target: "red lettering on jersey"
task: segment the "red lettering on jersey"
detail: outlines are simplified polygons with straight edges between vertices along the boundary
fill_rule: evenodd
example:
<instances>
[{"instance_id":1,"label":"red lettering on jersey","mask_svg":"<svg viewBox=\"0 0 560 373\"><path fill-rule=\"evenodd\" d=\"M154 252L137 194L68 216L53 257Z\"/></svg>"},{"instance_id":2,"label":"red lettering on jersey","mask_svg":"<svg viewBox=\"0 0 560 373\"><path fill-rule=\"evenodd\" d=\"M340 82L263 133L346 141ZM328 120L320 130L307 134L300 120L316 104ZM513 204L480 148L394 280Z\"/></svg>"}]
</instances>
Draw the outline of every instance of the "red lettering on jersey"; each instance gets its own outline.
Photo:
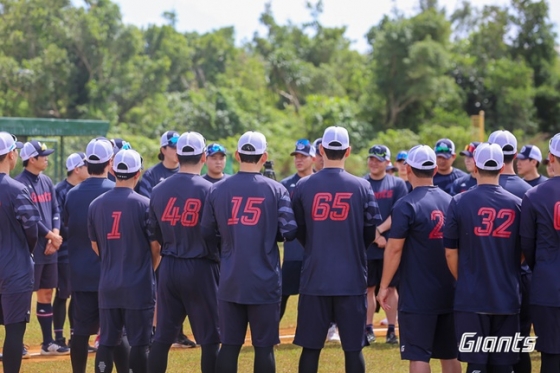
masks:
<instances>
[{"instance_id":1,"label":"red lettering on jersey","mask_svg":"<svg viewBox=\"0 0 560 373\"><path fill-rule=\"evenodd\" d=\"M560 202L556 202L554 206L554 229L556 230L560 230Z\"/></svg>"},{"instance_id":2,"label":"red lettering on jersey","mask_svg":"<svg viewBox=\"0 0 560 373\"><path fill-rule=\"evenodd\" d=\"M311 216L314 221L324 221L328 219L332 221L343 221L347 219L350 209L350 205L347 201L352 197L353 193L337 193L333 195L330 193L317 193L314 198L312 207Z\"/></svg>"},{"instance_id":3,"label":"red lettering on jersey","mask_svg":"<svg viewBox=\"0 0 560 373\"><path fill-rule=\"evenodd\" d=\"M202 204L200 200L192 198L186 200L183 207L183 211L181 214L179 207L175 206L177 199L176 197L171 197L168 201L161 218L161 222L169 222L170 226L174 226L180 221L182 226L187 227L193 227L197 225L199 220L199 215Z\"/></svg>"},{"instance_id":4,"label":"red lettering on jersey","mask_svg":"<svg viewBox=\"0 0 560 373\"><path fill-rule=\"evenodd\" d=\"M247 226L253 226L258 224L262 212L260 206L265 198L257 197L251 197L247 198L244 209L241 215L241 218L239 218L239 212L241 205L243 201L243 197L233 197L232 200L233 205L231 217L228 221L228 225L235 225L240 223Z\"/></svg>"},{"instance_id":5,"label":"red lettering on jersey","mask_svg":"<svg viewBox=\"0 0 560 373\"><path fill-rule=\"evenodd\" d=\"M374 193L376 199L388 199L393 198L393 190L391 189L387 190L382 190Z\"/></svg>"},{"instance_id":6,"label":"red lettering on jersey","mask_svg":"<svg viewBox=\"0 0 560 373\"><path fill-rule=\"evenodd\" d=\"M112 213L113 223L111 232L107 234L107 239L110 240L120 239L121 238L120 227L120 221L122 213L121 211L116 211Z\"/></svg>"},{"instance_id":7,"label":"red lettering on jersey","mask_svg":"<svg viewBox=\"0 0 560 373\"><path fill-rule=\"evenodd\" d=\"M441 230L444 224L444 214L442 211L438 210L433 210L431 213L431 218L432 222L437 220L437 222L435 226L432 230L429 235L429 239L443 239L443 233Z\"/></svg>"},{"instance_id":8,"label":"red lettering on jersey","mask_svg":"<svg viewBox=\"0 0 560 373\"><path fill-rule=\"evenodd\" d=\"M52 195L50 192L46 192L41 194L36 194L34 191L31 195L31 198L33 202L38 203L44 203L52 201Z\"/></svg>"},{"instance_id":9,"label":"red lettering on jersey","mask_svg":"<svg viewBox=\"0 0 560 373\"><path fill-rule=\"evenodd\" d=\"M511 232L506 230L515 222L515 211L510 209L501 209L497 212L495 208L483 207L478 210L478 216L482 216L481 226L474 227L474 234L481 237L492 236L498 238L510 238ZM500 219L507 219L494 230L494 224L496 217Z\"/></svg>"}]
</instances>

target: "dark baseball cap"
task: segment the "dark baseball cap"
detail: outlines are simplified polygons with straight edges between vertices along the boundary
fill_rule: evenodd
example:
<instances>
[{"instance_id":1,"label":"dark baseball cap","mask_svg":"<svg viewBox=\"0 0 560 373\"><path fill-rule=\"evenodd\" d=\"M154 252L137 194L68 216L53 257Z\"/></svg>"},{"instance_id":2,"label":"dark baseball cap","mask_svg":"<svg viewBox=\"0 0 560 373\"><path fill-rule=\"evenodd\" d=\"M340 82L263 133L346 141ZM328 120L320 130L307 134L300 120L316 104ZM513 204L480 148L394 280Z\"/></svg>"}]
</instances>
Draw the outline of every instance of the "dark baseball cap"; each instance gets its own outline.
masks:
<instances>
[{"instance_id":1,"label":"dark baseball cap","mask_svg":"<svg viewBox=\"0 0 560 373\"><path fill-rule=\"evenodd\" d=\"M215 154L220 154L227 155L227 153L225 147L220 144L216 143L209 144L206 150L206 156L211 156Z\"/></svg>"},{"instance_id":2,"label":"dark baseball cap","mask_svg":"<svg viewBox=\"0 0 560 373\"><path fill-rule=\"evenodd\" d=\"M164 147L168 146L176 149L176 145L180 135L178 132L174 131L167 131L161 136L160 141L160 147Z\"/></svg>"},{"instance_id":3,"label":"dark baseball cap","mask_svg":"<svg viewBox=\"0 0 560 373\"><path fill-rule=\"evenodd\" d=\"M460 155L465 156L472 158L474 155L474 151L478 146L481 143L479 142L472 142L467 145L466 145L464 150L460 152Z\"/></svg>"},{"instance_id":4,"label":"dark baseball cap","mask_svg":"<svg viewBox=\"0 0 560 373\"><path fill-rule=\"evenodd\" d=\"M439 157L440 156L445 158L448 159L455 155L455 144L450 139L444 138L437 141L435 146L434 149L435 154Z\"/></svg>"},{"instance_id":5,"label":"dark baseball cap","mask_svg":"<svg viewBox=\"0 0 560 373\"><path fill-rule=\"evenodd\" d=\"M542 154L540 150L537 146L533 145L524 145L519 153L518 152L517 158L520 159L532 159L538 161L536 162L541 162L542 160Z\"/></svg>"},{"instance_id":6,"label":"dark baseball cap","mask_svg":"<svg viewBox=\"0 0 560 373\"><path fill-rule=\"evenodd\" d=\"M369 149L368 154L368 158L374 157L380 161L390 161L391 159L391 154L389 148L384 145L374 145Z\"/></svg>"},{"instance_id":7,"label":"dark baseball cap","mask_svg":"<svg viewBox=\"0 0 560 373\"><path fill-rule=\"evenodd\" d=\"M48 149L46 144L40 142L35 140L25 143L20 153L22 160L27 160L33 157L43 156L47 156L53 153L55 149Z\"/></svg>"},{"instance_id":8,"label":"dark baseball cap","mask_svg":"<svg viewBox=\"0 0 560 373\"><path fill-rule=\"evenodd\" d=\"M293 156L297 154L301 154L305 156L314 157L316 153L316 149L315 148L308 139L301 139L297 141L295 145L295 150L289 155Z\"/></svg>"},{"instance_id":9,"label":"dark baseball cap","mask_svg":"<svg viewBox=\"0 0 560 373\"><path fill-rule=\"evenodd\" d=\"M406 161L408 156L408 152L405 150L400 150L396 156L396 162L402 162Z\"/></svg>"}]
</instances>

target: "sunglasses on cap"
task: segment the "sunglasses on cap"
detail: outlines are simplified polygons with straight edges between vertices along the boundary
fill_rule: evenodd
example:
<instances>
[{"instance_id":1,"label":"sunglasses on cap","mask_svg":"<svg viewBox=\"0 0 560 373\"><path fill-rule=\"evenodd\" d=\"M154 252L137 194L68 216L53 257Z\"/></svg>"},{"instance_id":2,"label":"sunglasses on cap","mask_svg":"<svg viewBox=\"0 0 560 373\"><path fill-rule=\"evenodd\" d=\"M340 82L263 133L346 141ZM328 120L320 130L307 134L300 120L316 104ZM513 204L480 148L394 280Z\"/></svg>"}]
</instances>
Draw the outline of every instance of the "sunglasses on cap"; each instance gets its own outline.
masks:
<instances>
[{"instance_id":1,"label":"sunglasses on cap","mask_svg":"<svg viewBox=\"0 0 560 373\"><path fill-rule=\"evenodd\" d=\"M167 146L169 146L176 147L179 137L180 136L174 136L170 138L169 138L167 142Z\"/></svg>"},{"instance_id":2,"label":"sunglasses on cap","mask_svg":"<svg viewBox=\"0 0 560 373\"><path fill-rule=\"evenodd\" d=\"M17 145L18 141L16 136L12 134L10 134L12 137L14 141L14 142L10 147L8 150L9 152L14 151L17 147Z\"/></svg>"},{"instance_id":3,"label":"sunglasses on cap","mask_svg":"<svg viewBox=\"0 0 560 373\"><path fill-rule=\"evenodd\" d=\"M209 156L218 153L223 153L224 155L226 154L226 150L225 149L222 145L218 144L211 144L211 145L207 147L206 152L207 156Z\"/></svg>"},{"instance_id":4,"label":"sunglasses on cap","mask_svg":"<svg viewBox=\"0 0 560 373\"><path fill-rule=\"evenodd\" d=\"M435 152L438 153L449 153L451 152L451 148L446 144L440 144L435 148Z\"/></svg>"},{"instance_id":5,"label":"sunglasses on cap","mask_svg":"<svg viewBox=\"0 0 560 373\"><path fill-rule=\"evenodd\" d=\"M474 152L476 148L476 146L471 143L471 144L466 145L464 149L466 151L470 153L474 153Z\"/></svg>"},{"instance_id":6,"label":"sunglasses on cap","mask_svg":"<svg viewBox=\"0 0 560 373\"><path fill-rule=\"evenodd\" d=\"M296 143L296 147L299 146L310 146L311 144L309 140L307 139L298 139Z\"/></svg>"},{"instance_id":7,"label":"sunglasses on cap","mask_svg":"<svg viewBox=\"0 0 560 373\"><path fill-rule=\"evenodd\" d=\"M378 156L384 158L387 156L387 151L383 148L379 146L374 146L369 150L369 154L370 156L373 155Z\"/></svg>"}]
</instances>

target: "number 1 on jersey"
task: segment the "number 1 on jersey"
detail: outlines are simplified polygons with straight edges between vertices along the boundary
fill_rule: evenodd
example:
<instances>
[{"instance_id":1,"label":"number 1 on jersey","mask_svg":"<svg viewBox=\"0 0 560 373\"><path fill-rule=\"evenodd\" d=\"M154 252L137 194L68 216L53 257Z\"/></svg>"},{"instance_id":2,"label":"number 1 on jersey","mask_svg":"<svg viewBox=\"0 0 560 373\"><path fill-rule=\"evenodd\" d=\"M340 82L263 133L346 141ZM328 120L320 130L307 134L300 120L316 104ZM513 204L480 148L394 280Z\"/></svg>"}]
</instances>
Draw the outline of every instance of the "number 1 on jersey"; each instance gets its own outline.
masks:
<instances>
[{"instance_id":1,"label":"number 1 on jersey","mask_svg":"<svg viewBox=\"0 0 560 373\"><path fill-rule=\"evenodd\" d=\"M246 203L240 219L239 216L239 212L241 205L243 201L243 197L232 197L232 209L231 218L227 220L228 225L235 225L240 223L240 221L242 225L252 226L257 224L260 218L261 214L261 210L260 206L264 200L264 198L252 197L247 198Z\"/></svg>"},{"instance_id":2,"label":"number 1 on jersey","mask_svg":"<svg viewBox=\"0 0 560 373\"><path fill-rule=\"evenodd\" d=\"M111 232L107 234L107 239L110 240L120 239L121 238L120 227L120 221L122 213L121 211L116 211L112 213L113 223Z\"/></svg>"}]
</instances>

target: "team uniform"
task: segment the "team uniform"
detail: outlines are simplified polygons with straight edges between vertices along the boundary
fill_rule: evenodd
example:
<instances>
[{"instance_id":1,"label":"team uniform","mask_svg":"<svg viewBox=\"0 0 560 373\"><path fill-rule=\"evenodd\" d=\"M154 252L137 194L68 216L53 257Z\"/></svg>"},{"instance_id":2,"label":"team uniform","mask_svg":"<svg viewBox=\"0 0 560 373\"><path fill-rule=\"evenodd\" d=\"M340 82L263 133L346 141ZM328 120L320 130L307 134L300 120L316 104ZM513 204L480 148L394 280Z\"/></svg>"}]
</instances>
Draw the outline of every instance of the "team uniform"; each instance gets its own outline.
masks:
<instances>
[{"instance_id":1,"label":"team uniform","mask_svg":"<svg viewBox=\"0 0 560 373\"><path fill-rule=\"evenodd\" d=\"M88 215L88 235L90 240L98 244L100 261L100 273L98 290L99 300L100 332L100 346L116 346L120 341L124 325L126 327L128 340L131 346L148 346L151 334L155 303L155 283L150 242L154 240L148 224L148 216L149 200L128 188L114 188L95 199L90 205Z\"/></svg>"},{"instance_id":2,"label":"team uniform","mask_svg":"<svg viewBox=\"0 0 560 373\"><path fill-rule=\"evenodd\" d=\"M400 263L399 306L399 314L401 357L406 360L429 362L430 358L441 359L453 359L457 357L457 345L454 330L453 306L455 281L446 264L442 227L451 198L447 193L434 186L424 186L416 188L408 195L399 200L395 205L392 212L392 225L389 239L405 239Z\"/></svg>"},{"instance_id":3,"label":"team uniform","mask_svg":"<svg viewBox=\"0 0 560 373\"><path fill-rule=\"evenodd\" d=\"M68 237L68 230L63 224L60 231L63 238L63 242L58 251L58 277L57 296L62 299L68 299L70 295L70 281L69 270L68 249L68 245L67 241ZM58 183L55 187L58 204L60 211L63 212L67 194L74 186L65 179Z\"/></svg>"},{"instance_id":4,"label":"team uniform","mask_svg":"<svg viewBox=\"0 0 560 373\"><path fill-rule=\"evenodd\" d=\"M88 210L91 202L104 193L113 189L115 184L106 178L90 177L69 191L66 198L63 216L64 223L68 229L68 256L70 268L70 274L71 292L73 300L74 335L89 336L97 333L99 328L99 311L98 294L100 274L100 259L92 249L91 242L88 235Z\"/></svg>"},{"instance_id":5,"label":"team uniform","mask_svg":"<svg viewBox=\"0 0 560 373\"><path fill-rule=\"evenodd\" d=\"M300 277L302 266L304 248L298 240L284 242L284 252L282 268L282 296L287 296L299 294L300 281ZM296 172L295 174L282 180L281 183L288 191L291 196L297 183L301 178Z\"/></svg>"},{"instance_id":6,"label":"team uniform","mask_svg":"<svg viewBox=\"0 0 560 373\"><path fill-rule=\"evenodd\" d=\"M213 184L226 179L231 175L223 174L222 178L217 179L215 178L210 177L208 174L206 174L202 176L203 178Z\"/></svg>"},{"instance_id":7,"label":"team uniform","mask_svg":"<svg viewBox=\"0 0 560 373\"><path fill-rule=\"evenodd\" d=\"M501 174L499 181L500 186L509 192L513 194L519 198L522 199L527 191L531 189L531 186L518 176L516 175L505 175Z\"/></svg>"},{"instance_id":8,"label":"team uniform","mask_svg":"<svg viewBox=\"0 0 560 373\"><path fill-rule=\"evenodd\" d=\"M463 171L454 167L453 166L451 173L444 175L437 172L434 176L433 181L434 185L439 187L441 189L450 194L452 193L452 186L455 181L460 178L468 175Z\"/></svg>"},{"instance_id":9,"label":"team uniform","mask_svg":"<svg viewBox=\"0 0 560 373\"><path fill-rule=\"evenodd\" d=\"M51 180L48 176L42 174L36 175L24 169L15 179L27 187L31 195L32 201L37 204L41 216L41 220L38 225L39 232L39 236L33 256L35 265L34 270L35 281L34 284L34 291L41 289L52 289L57 287L58 283L57 265L58 257L57 253L50 255L45 255L44 251L47 245L47 240L45 237L52 229L60 229L60 214L54 186Z\"/></svg>"},{"instance_id":10,"label":"team uniform","mask_svg":"<svg viewBox=\"0 0 560 373\"><path fill-rule=\"evenodd\" d=\"M558 337L560 330L560 281L558 275L558 267L560 259L557 254L560 240L560 227L558 223L560 194L560 178L555 177L529 190L524 197L522 205L521 222L523 229L521 230L522 248L526 259L533 272L530 293L530 304L533 324L535 333L538 337L536 347L541 353L560 354L560 341Z\"/></svg>"},{"instance_id":11,"label":"team uniform","mask_svg":"<svg viewBox=\"0 0 560 373\"><path fill-rule=\"evenodd\" d=\"M452 196L462 193L476 186L477 185L477 181L472 175L468 174L459 178L454 181L453 182L450 188L450 193L448 193Z\"/></svg>"},{"instance_id":12,"label":"team uniform","mask_svg":"<svg viewBox=\"0 0 560 373\"><path fill-rule=\"evenodd\" d=\"M150 223L158 239L162 244L157 293L158 304L157 327L154 341L171 345L181 330L182 324L188 314L194 336L198 344L203 345L219 343L217 292L219 275L219 253L216 239L208 242L203 239L199 223L206 199L212 184L198 175L183 173L177 173L162 182L153 189L150 205Z\"/></svg>"},{"instance_id":13,"label":"team uniform","mask_svg":"<svg viewBox=\"0 0 560 373\"><path fill-rule=\"evenodd\" d=\"M367 267L366 246L375 236L375 226L381 223L381 218L374 194L368 182L362 178L358 178L339 168L326 168L299 181L293 193L292 204L298 225L298 238L304 247L304 256L301 277L297 327L294 344L310 349L319 349L323 348L328 329L332 321L337 324L343 349L347 351L361 351L364 344L364 329L366 324L367 302L366 298L367 284Z\"/></svg>"},{"instance_id":14,"label":"team uniform","mask_svg":"<svg viewBox=\"0 0 560 373\"><path fill-rule=\"evenodd\" d=\"M531 180L528 180L522 179L532 187L534 187L543 183L547 180L548 180L548 178L542 175L538 175L540 176L536 178Z\"/></svg>"},{"instance_id":15,"label":"team uniform","mask_svg":"<svg viewBox=\"0 0 560 373\"><path fill-rule=\"evenodd\" d=\"M280 259L277 239L288 240L295 238L296 226L287 190L279 183L258 173L240 172L212 187L206 203L201 224L207 237L213 237L217 230L221 237L221 252L220 279L218 291L218 311L220 315L220 331L223 345L242 345L245 340L247 322L251 324L252 344L256 347L270 347L279 343L279 326L281 294L281 278Z\"/></svg>"},{"instance_id":16,"label":"team uniform","mask_svg":"<svg viewBox=\"0 0 560 373\"><path fill-rule=\"evenodd\" d=\"M169 169L164 166L162 162L161 162L156 165L146 170L142 176L141 180L137 185L135 189L138 193L149 198L151 198L152 189L159 183L169 177L175 174L179 171L179 166L173 169Z\"/></svg>"},{"instance_id":17,"label":"team uniform","mask_svg":"<svg viewBox=\"0 0 560 373\"><path fill-rule=\"evenodd\" d=\"M445 248L459 250L458 273L454 302L456 335L458 340L467 332L477 332L476 337L513 337L519 330L520 295L519 291L520 263L521 256L518 236L520 216L520 199L497 185L482 184L473 189L453 197L447 213L444 232ZM472 364L511 365L517 362L520 354L513 352L496 352L490 354L481 350L481 352L459 353L459 359Z\"/></svg>"},{"instance_id":18,"label":"team uniform","mask_svg":"<svg viewBox=\"0 0 560 373\"><path fill-rule=\"evenodd\" d=\"M407 194L406 184L403 180L391 175L386 175L380 180L374 180L368 174L365 178L370 184L375 196L379 208L379 212L381 216L381 220L384 221L391 215L391 211L396 202ZM380 285L383 267L383 259L385 250L378 247L376 243L371 243L368 247L367 251L368 267L368 288ZM391 283L391 287L396 287L398 284L398 275L396 275ZM385 238L389 238L390 230L382 233Z\"/></svg>"}]
</instances>

